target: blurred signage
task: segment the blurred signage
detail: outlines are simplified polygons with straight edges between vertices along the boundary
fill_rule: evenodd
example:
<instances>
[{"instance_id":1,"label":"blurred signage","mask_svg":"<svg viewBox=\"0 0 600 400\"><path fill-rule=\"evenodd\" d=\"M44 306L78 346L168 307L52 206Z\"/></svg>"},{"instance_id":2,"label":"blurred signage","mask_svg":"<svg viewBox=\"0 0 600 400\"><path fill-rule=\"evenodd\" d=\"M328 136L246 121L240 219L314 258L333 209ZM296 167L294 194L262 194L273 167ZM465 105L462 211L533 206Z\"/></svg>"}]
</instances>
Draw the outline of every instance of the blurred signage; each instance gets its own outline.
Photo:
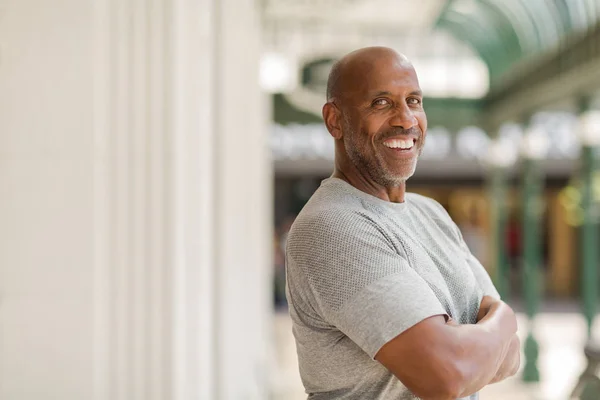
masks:
<instances>
[{"instance_id":1,"label":"blurred signage","mask_svg":"<svg viewBox=\"0 0 600 400\"><path fill-rule=\"evenodd\" d=\"M272 129L270 145L274 159L279 160L320 159L333 160L334 154L334 142L323 124L299 124L283 125L275 124ZM482 162L486 161L492 141L485 131L475 126L468 126L454 134L442 127L433 127L428 129L426 143L422 156L423 159L439 160L451 157L455 157L462 160L478 160ZM559 117L546 115L538 117L534 120L543 127L549 139L550 147L547 159L575 159L579 156L580 146L572 132L574 119L568 116ZM514 125L507 124L505 128L500 131L499 135L511 145L515 152L519 150L522 140L522 131Z\"/></svg>"}]
</instances>

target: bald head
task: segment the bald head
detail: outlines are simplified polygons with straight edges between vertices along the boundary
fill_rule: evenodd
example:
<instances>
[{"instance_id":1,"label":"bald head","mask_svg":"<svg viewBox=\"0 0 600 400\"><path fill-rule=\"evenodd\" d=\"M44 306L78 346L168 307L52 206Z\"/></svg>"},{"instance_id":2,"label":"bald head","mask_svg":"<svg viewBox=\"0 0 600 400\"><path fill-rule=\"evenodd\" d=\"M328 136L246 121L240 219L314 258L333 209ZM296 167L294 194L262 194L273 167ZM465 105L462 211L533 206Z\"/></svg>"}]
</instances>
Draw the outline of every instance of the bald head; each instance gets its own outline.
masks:
<instances>
[{"instance_id":1,"label":"bald head","mask_svg":"<svg viewBox=\"0 0 600 400\"><path fill-rule=\"evenodd\" d=\"M346 55L334 64L329 75L327 85L327 101L340 100L345 92L353 91L354 87L353 85L360 81L360 78L371 72L377 71L381 64L397 64L406 68L413 68L407 57L390 48L384 47L366 47L352 52Z\"/></svg>"}]
</instances>

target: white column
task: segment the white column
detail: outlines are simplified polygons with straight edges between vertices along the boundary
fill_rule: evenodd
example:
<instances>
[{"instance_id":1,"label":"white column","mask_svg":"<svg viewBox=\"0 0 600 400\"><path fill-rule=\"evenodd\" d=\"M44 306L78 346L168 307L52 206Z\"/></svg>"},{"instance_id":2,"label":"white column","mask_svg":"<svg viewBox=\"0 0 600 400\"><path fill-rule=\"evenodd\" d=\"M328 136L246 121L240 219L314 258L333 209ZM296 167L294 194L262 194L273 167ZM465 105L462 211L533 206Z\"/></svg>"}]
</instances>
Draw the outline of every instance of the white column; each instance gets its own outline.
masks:
<instances>
[{"instance_id":1,"label":"white column","mask_svg":"<svg viewBox=\"0 0 600 400\"><path fill-rule=\"evenodd\" d=\"M258 85L258 56L260 52L259 36L251 34L260 30L256 7L261 3L253 0L221 0L216 2L214 21L218 21L216 29L214 106L215 130L214 144L216 201L215 205L216 249L216 311L218 343L216 358L218 375L216 399L269 398L263 389L267 381L266 350L265 341L269 340L266 322L271 297L270 284L270 245L257 238L270 237L271 203L272 195L270 187L272 178L268 173L271 163L267 139L268 119Z\"/></svg>"},{"instance_id":2,"label":"white column","mask_svg":"<svg viewBox=\"0 0 600 400\"><path fill-rule=\"evenodd\" d=\"M270 310L270 269L271 184L265 101L258 87L259 26L257 5L251 0L101 0L90 2L67 0L51 4L41 0L3 0L0 11L0 353L0 398L15 400L40 399L151 400L267 398L266 357Z\"/></svg>"},{"instance_id":3,"label":"white column","mask_svg":"<svg viewBox=\"0 0 600 400\"><path fill-rule=\"evenodd\" d=\"M0 399L91 399L93 360L92 344L93 292L92 266L93 240L93 162L94 154L91 131L92 126L91 9L80 0L63 0L57 4L38 0L2 0L0 4Z\"/></svg>"}]
</instances>

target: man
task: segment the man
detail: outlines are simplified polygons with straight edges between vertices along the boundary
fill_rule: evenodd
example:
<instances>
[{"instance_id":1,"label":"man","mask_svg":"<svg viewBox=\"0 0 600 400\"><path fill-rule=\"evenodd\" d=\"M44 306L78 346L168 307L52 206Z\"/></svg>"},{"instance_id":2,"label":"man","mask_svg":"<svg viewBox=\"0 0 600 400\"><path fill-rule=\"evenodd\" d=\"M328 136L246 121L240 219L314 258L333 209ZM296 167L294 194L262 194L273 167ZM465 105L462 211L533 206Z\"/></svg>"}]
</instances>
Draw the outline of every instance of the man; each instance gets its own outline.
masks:
<instances>
[{"instance_id":1,"label":"man","mask_svg":"<svg viewBox=\"0 0 600 400\"><path fill-rule=\"evenodd\" d=\"M406 192L406 181L413 174L425 141L427 124L421 92L415 70L405 57L388 48L372 47L350 53L333 66L329 77L326 103L323 108L323 117L328 130L335 140L335 170L331 178L324 181L298 216L288 236L286 260L288 297L302 380L310 399L478 399L477 392L486 385L513 375L519 367L519 344L515 314L500 298L483 267L469 252L456 226L442 207L433 200Z\"/></svg>"}]
</instances>

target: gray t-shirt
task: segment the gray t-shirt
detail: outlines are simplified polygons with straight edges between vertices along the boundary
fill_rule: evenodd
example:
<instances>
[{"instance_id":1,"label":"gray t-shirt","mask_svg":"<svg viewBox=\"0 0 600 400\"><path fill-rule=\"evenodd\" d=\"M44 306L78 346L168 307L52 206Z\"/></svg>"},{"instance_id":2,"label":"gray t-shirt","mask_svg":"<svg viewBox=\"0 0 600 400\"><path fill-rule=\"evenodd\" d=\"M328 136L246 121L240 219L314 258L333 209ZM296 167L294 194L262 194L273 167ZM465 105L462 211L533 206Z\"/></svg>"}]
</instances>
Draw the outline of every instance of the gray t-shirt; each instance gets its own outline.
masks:
<instances>
[{"instance_id":1,"label":"gray t-shirt","mask_svg":"<svg viewBox=\"0 0 600 400\"><path fill-rule=\"evenodd\" d=\"M324 180L298 216L288 236L286 257L287 291L302 380L310 399L417 399L395 376L373 358L384 344L424 319L436 315L448 315L461 324L474 324L483 295L499 296L484 268L468 250L457 227L443 208L434 200L407 192L404 203L392 203L367 194L336 177Z\"/></svg>"}]
</instances>

